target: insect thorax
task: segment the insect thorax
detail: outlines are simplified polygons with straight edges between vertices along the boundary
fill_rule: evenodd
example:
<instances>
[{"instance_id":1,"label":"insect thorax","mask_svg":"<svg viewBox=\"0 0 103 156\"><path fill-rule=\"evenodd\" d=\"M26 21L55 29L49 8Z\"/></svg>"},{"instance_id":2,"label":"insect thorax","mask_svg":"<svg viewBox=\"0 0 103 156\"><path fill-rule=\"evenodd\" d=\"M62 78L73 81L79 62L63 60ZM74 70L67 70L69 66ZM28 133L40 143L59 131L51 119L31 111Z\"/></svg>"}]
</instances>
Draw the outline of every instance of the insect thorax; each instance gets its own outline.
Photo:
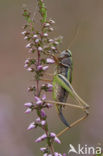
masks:
<instances>
[{"instance_id":1,"label":"insect thorax","mask_svg":"<svg viewBox=\"0 0 103 156\"><path fill-rule=\"evenodd\" d=\"M61 74L65 76L68 80L68 82L69 80L71 84L72 78L72 62L71 57L65 57L67 58L63 58L61 61L61 66L60 64L57 68L57 74ZM62 87L57 85L56 90L57 88L57 100L61 102L66 102L68 96L68 92Z\"/></svg>"}]
</instances>

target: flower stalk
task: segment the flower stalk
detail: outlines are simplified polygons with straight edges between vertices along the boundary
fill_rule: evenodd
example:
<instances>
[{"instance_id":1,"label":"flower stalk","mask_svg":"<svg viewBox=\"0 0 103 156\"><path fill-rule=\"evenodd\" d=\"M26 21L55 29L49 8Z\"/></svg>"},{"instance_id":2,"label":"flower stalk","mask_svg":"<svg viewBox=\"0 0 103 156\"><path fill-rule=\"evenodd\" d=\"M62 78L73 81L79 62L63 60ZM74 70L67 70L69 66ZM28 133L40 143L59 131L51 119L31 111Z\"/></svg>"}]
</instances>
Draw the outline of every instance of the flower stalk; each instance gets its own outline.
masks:
<instances>
[{"instance_id":1,"label":"flower stalk","mask_svg":"<svg viewBox=\"0 0 103 156\"><path fill-rule=\"evenodd\" d=\"M60 144L61 143L59 139L57 138L55 133L51 132L50 131L47 121L47 116L44 109L48 109L52 107L52 105L51 104L46 102L46 96L47 92L51 92L52 90L52 84L46 82L41 84L40 82L43 77L48 69L50 64L54 64L56 62L55 61L52 56L56 53L58 52L58 46L61 42L62 38L61 36L53 39L51 39L48 34L54 30L53 25L55 21L51 19L48 19L47 14L47 10L45 6L44 0L37 0L38 10L41 16L40 21L40 29L36 31L35 23L34 19L31 17L31 13L28 9L24 9L23 15L26 21L26 23L24 26L24 30L21 35L24 35L24 41L25 39L28 43L26 46L27 49L29 49L28 54L30 55L25 61L24 68L28 71L32 73L34 78L34 82L33 86L28 87L28 92L29 92L33 93L34 101L30 102L27 102L23 105L25 105L26 109L25 113L31 113L32 111L36 112L37 116L38 117L34 120L36 121L31 122L27 129L28 130L30 130L36 128L41 128L44 132L44 134L36 139L35 142L37 143L46 140L47 144L46 147L40 148L41 152L42 150L43 156L62 156L62 154L55 152L53 145L54 141L55 142Z\"/></svg>"}]
</instances>

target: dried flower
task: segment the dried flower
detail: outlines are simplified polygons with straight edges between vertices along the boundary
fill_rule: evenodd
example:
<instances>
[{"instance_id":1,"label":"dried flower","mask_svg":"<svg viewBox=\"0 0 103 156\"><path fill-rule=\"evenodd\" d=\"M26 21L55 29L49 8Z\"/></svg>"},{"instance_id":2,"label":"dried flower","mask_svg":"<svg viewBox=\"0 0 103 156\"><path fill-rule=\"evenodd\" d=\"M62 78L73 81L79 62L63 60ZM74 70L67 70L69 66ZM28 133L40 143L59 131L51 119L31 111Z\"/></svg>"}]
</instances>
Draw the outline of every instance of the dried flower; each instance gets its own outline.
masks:
<instances>
[{"instance_id":1,"label":"dried flower","mask_svg":"<svg viewBox=\"0 0 103 156\"><path fill-rule=\"evenodd\" d=\"M46 114L44 110L42 109L40 113L42 118L45 118L46 116Z\"/></svg>"}]
</instances>

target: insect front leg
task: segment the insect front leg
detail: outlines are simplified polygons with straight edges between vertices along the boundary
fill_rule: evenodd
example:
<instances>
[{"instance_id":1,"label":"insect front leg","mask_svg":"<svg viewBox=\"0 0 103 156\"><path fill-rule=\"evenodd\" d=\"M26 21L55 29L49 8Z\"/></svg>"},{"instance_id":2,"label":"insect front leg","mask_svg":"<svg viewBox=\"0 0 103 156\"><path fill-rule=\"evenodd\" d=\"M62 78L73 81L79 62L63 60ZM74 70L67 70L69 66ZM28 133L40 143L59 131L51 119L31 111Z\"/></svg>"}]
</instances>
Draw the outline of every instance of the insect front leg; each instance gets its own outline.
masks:
<instances>
[{"instance_id":1,"label":"insect front leg","mask_svg":"<svg viewBox=\"0 0 103 156\"><path fill-rule=\"evenodd\" d=\"M44 79L46 78L42 79L44 78L39 79L42 81L51 83L53 81L49 79Z\"/></svg>"}]
</instances>

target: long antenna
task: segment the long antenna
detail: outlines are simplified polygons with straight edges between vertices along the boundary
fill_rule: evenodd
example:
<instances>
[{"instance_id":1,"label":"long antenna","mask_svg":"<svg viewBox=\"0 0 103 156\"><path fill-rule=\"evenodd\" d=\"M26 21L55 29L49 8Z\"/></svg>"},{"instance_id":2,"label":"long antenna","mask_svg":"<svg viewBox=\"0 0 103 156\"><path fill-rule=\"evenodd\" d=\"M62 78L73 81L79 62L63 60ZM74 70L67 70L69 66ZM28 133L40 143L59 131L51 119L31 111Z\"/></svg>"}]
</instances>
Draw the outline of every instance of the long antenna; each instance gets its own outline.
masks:
<instances>
[{"instance_id":1,"label":"long antenna","mask_svg":"<svg viewBox=\"0 0 103 156\"><path fill-rule=\"evenodd\" d=\"M75 30L76 30L73 36L73 38L70 42L68 49L70 49L75 41L79 33L80 27L79 23L78 25L77 25Z\"/></svg>"}]
</instances>

